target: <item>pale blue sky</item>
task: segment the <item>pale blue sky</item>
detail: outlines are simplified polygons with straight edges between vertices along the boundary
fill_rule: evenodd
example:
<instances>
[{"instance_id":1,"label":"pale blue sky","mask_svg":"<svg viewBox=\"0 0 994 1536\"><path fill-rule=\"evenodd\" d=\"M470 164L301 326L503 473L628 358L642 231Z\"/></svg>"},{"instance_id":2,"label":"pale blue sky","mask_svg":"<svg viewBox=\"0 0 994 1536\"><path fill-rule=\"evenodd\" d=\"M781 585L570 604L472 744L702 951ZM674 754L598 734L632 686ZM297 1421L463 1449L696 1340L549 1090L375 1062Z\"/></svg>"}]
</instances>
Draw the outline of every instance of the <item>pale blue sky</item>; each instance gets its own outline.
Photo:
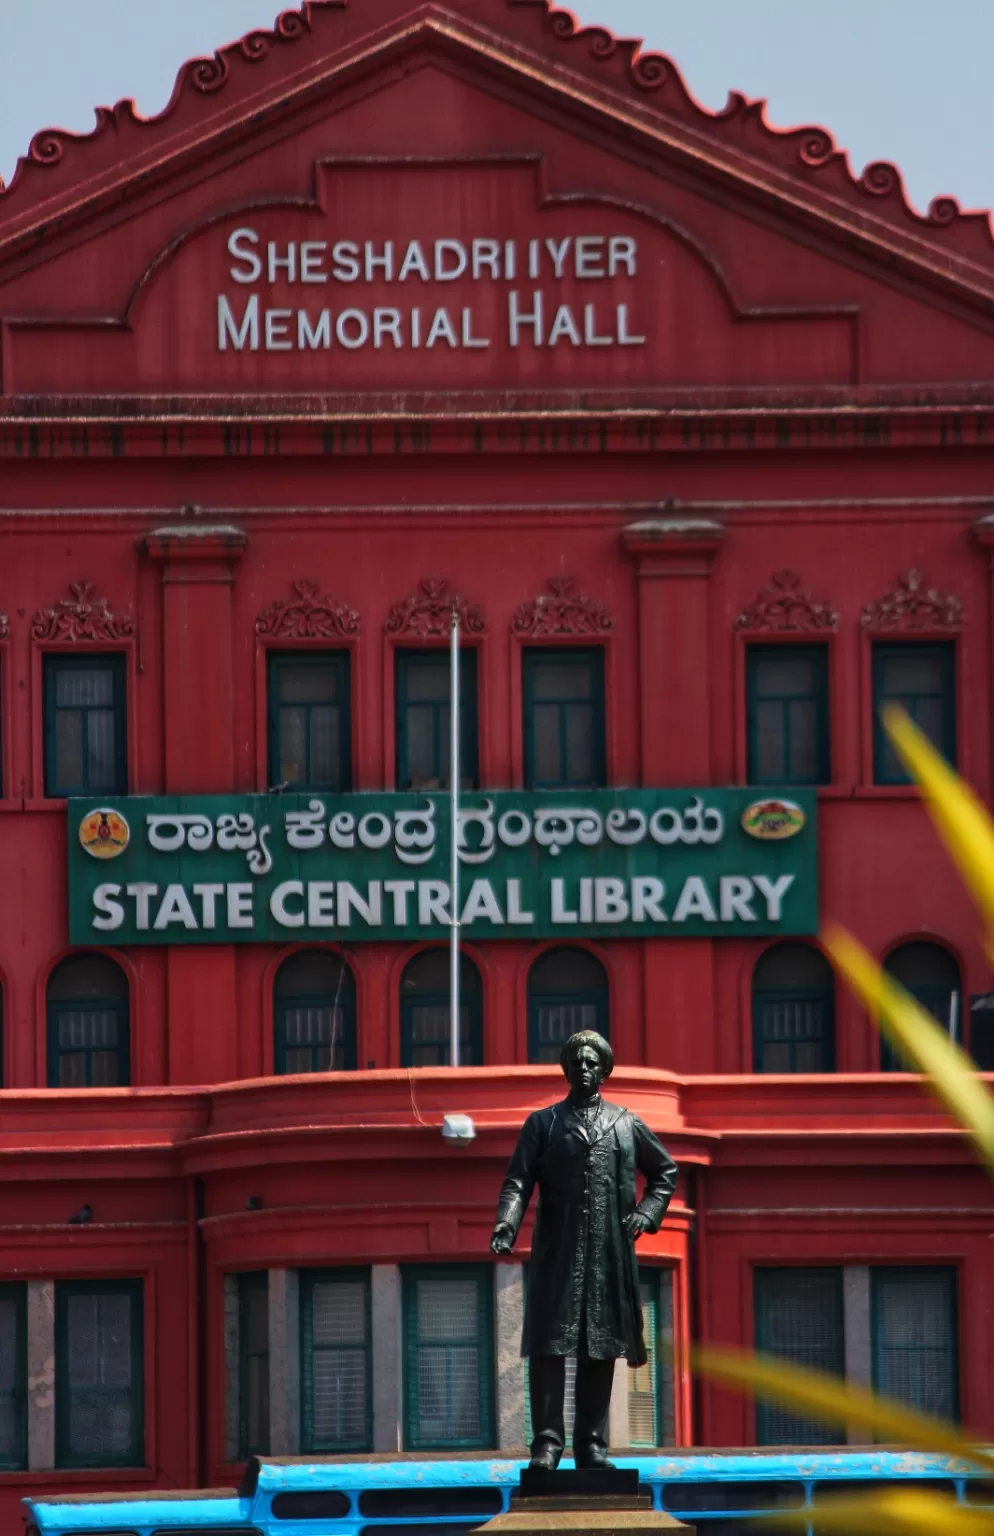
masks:
<instances>
[{"instance_id":1,"label":"pale blue sky","mask_svg":"<svg viewBox=\"0 0 994 1536\"><path fill-rule=\"evenodd\" d=\"M677 61L696 97L712 109L722 105L730 87L769 99L769 118L778 125L822 122L850 153L857 171L872 159L893 159L904 171L912 199L923 210L936 194L952 193L966 206L994 206L994 0L829 0L818 5L795 0L581 0L575 8L583 20L607 23L616 31L639 36ZM132 95L146 115L162 109L180 63L273 20L280 0L0 0L0 176L8 179L36 129L54 125L85 132L93 125L92 107Z\"/></svg>"}]
</instances>

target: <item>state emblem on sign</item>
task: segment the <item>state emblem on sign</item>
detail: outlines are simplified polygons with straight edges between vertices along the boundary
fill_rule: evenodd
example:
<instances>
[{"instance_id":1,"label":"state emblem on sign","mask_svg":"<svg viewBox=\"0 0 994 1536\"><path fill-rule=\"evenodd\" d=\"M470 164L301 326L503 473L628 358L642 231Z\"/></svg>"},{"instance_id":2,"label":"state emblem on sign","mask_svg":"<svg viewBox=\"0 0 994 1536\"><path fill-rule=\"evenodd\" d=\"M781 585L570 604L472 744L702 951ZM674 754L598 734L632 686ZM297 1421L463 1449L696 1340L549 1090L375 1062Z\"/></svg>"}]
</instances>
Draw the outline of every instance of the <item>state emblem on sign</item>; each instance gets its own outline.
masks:
<instances>
[{"instance_id":1,"label":"state emblem on sign","mask_svg":"<svg viewBox=\"0 0 994 1536\"><path fill-rule=\"evenodd\" d=\"M103 860L115 858L125 851L130 841L130 830L127 820L118 811L107 808L98 808L88 813L82 820L79 827L79 840L82 846L92 857Z\"/></svg>"},{"instance_id":2,"label":"state emblem on sign","mask_svg":"<svg viewBox=\"0 0 994 1536\"><path fill-rule=\"evenodd\" d=\"M740 823L747 834L759 840L768 841L786 840L798 834L806 824L806 815L800 806L789 800L772 799L753 803L744 811Z\"/></svg>"}]
</instances>

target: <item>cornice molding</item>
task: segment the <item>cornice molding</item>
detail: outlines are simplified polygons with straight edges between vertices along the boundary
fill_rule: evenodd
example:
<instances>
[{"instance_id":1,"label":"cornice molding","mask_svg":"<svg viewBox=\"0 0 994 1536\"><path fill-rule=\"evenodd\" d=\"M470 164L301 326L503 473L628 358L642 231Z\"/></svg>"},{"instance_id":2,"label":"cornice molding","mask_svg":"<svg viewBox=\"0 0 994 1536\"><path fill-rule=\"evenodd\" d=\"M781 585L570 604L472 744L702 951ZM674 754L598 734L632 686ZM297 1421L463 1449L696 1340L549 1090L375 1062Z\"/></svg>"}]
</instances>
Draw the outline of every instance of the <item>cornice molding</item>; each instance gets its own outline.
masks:
<instances>
[{"instance_id":1,"label":"cornice molding","mask_svg":"<svg viewBox=\"0 0 994 1536\"><path fill-rule=\"evenodd\" d=\"M482 607L469 603L461 594L452 592L448 579L441 576L428 576L421 579L416 590L403 600L392 606L384 630L389 637L408 637L419 640L444 639L450 635L453 611L458 613L460 632L469 635L482 635L487 629Z\"/></svg>"},{"instance_id":2,"label":"cornice molding","mask_svg":"<svg viewBox=\"0 0 994 1536\"><path fill-rule=\"evenodd\" d=\"M584 592L575 592L576 580L571 576L554 576L547 579L548 592L520 605L512 618L511 633L517 636L544 638L559 636L602 636L614 632L615 620L607 606Z\"/></svg>"},{"instance_id":3,"label":"cornice molding","mask_svg":"<svg viewBox=\"0 0 994 1536\"><path fill-rule=\"evenodd\" d=\"M38 608L32 619L30 632L32 639L45 642L98 643L129 641L135 637L135 621L131 612L117 612L111 608L108 598L95 596L96 586L92 582L81 580L69 584L69 596L59 599L54 606Z\"/></svg>"},{"instance_id":4,"label":"cornice molding","mask_svg":"<svg viewBox=\"0 0 994 1536\"><path fill-rule=\"evenodd\" d=\"M254 629L258 636L271 639L315 639L356 637L360 632L361 624L359 612L328 594L320 595L319 583L309 578L298 578L291 583L296 597L275 601L259 612Z\"/></svg>"},{"instance_id":5,"label":"cornice molding","mask_svg":"<svg viewBox=\"0 0 994 1536\"><path fill-rule=\"evenodd\" d=\"M759 633L829 633L838 630L839 616L827 601L815 601L809 589L801 587L801 575L789 569L782 569L772 575L769 582L739 615L735 622L735 630Z\"/></svg>"},{"instance_id":6,"label":"cornice molding","mask_svg":"<svg viewBox=\"0 0 994 1536\"><path fill-rule=\"evenodd\" d=\"M889 632L958 631L964 623L963 604L959 598L926 586L926 577L921 570L913 568L899 576L894 587L883 596L867 605L860 619L861 627L872 632Z\"/></svg>"}]
</instances>

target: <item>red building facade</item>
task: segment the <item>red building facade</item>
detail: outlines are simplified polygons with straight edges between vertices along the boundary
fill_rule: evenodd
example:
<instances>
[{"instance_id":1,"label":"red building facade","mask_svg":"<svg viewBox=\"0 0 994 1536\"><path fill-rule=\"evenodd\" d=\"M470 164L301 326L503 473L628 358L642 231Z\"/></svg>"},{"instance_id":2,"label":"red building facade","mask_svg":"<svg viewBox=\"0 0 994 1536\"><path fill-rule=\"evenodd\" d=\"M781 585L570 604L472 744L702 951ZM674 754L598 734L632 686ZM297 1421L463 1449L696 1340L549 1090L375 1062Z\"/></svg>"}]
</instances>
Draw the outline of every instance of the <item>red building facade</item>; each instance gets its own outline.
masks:
<instances>
[{"instance_id":1,"label":"red building facade","mask_svg":"<svg viewBox=\"0 0 994 1536\"><path fill-rule=\"evenodd\" d=\"M815 795L818 911L849 926L991 1067L980 996L990 986L974 914L874 723L882 699L900 697L987 799L991 791L994 250L988 220L941 199L919 216L886 164L855 178L823 129L774 131L742 97L714 116L692 103L673 65L536 1L324 0L185 68L160 118L101 108L93 134L39 133L0 200L2 627L0 650L3 1049L0 1322L6 1341L0 1499L11 1513L25 1488L176 1487L229 1480L248 1450L517 1448L527 1433L516 1342L523 1269L490 1263L488 1240L501 1171L524 1113L560 1093L555 1041L578 1022L608 1031L619 1063L611 1093L653 1124L683 1169L671 1216L642 1254L657 1364L617 1388L617 1442L735 1445L804 1439L813 1431L688 1379L691 1338L765 1343L991 1429L991 1192L960 1136L882 1052L872 1023L829 975L808 924L755 936L734 904L681 931L675 911L596 932L466 938L466 1068L446 1066L444 932L380 939L337 925L253 942L222 884L200 902L227 905L225 942L196 941L181 912L143 942L116 942L113 926L70 944L67 846L79 837L74 801L127 808L131 798L324 794L437 791L444 783L445 648L455 603L466 661L465 775L473 792L755 790L755 798ZM417 1391L438 1360L460 1359L467 1388ZM455 1148L439 1134L446 1113L472 1114L477 1140Z\"/></svg>"}]
</instances>

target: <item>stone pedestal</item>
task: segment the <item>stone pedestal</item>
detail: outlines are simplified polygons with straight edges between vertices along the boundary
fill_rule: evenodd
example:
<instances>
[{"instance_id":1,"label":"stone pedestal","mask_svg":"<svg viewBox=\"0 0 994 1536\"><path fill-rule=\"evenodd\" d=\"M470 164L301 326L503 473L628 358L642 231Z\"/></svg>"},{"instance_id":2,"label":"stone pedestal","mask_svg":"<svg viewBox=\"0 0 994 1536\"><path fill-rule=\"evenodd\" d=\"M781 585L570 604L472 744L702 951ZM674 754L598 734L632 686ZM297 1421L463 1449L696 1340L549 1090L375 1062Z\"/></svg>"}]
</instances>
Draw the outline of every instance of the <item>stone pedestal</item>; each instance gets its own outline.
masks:
<instances>
[{"instance_id":1,"label":"stone pedestal","mask_svg":"<svg viewBox=\"0 0 994 1536\"><path fill-rule=\"evenodd\" d=\"M510 1513L496 1517L485 1527L488 1536L549 1536L549 1532L567 1536L593 1534L597 1536L633 1536L664 1531L684 1531L693 1536L694 1528L652 1508L651 1492L640 1485L638 1472L622 1469L595 1472L573 1471L542 1472L524 1469L518 1493L512 1495Z\"/></svg>"}]
</instances>

